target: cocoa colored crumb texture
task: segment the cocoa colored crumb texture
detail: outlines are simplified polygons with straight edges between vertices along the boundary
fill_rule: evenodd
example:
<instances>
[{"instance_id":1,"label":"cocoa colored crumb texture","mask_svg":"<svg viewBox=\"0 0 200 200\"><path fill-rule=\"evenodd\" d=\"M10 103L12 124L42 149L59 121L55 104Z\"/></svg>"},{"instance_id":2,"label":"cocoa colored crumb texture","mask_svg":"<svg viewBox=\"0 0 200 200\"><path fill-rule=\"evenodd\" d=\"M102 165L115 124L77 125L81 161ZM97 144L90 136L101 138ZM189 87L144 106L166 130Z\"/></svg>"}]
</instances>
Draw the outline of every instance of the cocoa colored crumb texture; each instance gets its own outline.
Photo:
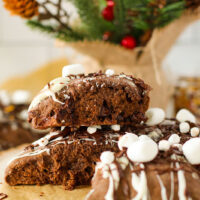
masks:
<instances>
[{"instance_id":1,"label":"cocoa colored crumb texture","mask_svg":"<svg viewBox=\"0 0 200 200\"><path fill-rule=\"evenodd\" d=\"M148 109L149 101L149 96L150 87L143 82L143 81L124 74L108 76L101 73L96 73L94 74L90 74L86 76L81 75L79 76L70 76L70 82L55 94L57 100L53 99L52 96L47 97L34 107L30 109L29 116L29 121L34 128L44 129L44 128L60 126L89 126L98 124L99 125L110 125L114 124L127 125L134 123L139 123L145 120L144 113ZM49 84L49 90L51 90L51 84ZM58 101L63 102L63 104L58 102Z\"/></svg>"},{"instance_id":2,"label":"cocoa colored crumb texture","mask_svg":"<svg viewBox=\"0 0 200 200\"><path fill-rule=\"evenodd\" d=\"M99 159L101 152L108 150L118 152L117 142L120 135L125 132L113 132L111 129L103 128L92 135L87 133L86 127L81 127L80 129L72 131L70 128L65 128L62 132L55 130L53 130L58 132L52 132L50 138L48 135L36 142L26 148L23 153L14 159L9 165L6 171L5 176L6 182L11 185L22 185L20 184L29 185L38 185L47 184L64 185L66 189L72 189L76 186L81 185L89 185L94 172L95 164Z\"/></svg>"},{"instance_id":3,"label":"cocoa colored crumb texture","mask_svg":"<svg viewBox=\"0 0 200 200\"><path fill-rule=\"evenodd\" d=\"M110 126L101 126L101 129L97 129L97 133L91 134L87 133L87 127L73 128L65 127L64 130L60 131L61 128L52 129L51 136L47 135L38 141L27 147L24 152L13 160L8 167L6 171L6 180L9 185L32 184L46 184L65 185L67 189L72 189L76 186L81 185L89 185L94 172L96 161L99 161L100 154L104 151L109 150L109 151L118 152L119 150L117 145L119 137L127 132L139 135L147 135L157 142L163 139L168 139L171 134L175 133L182 137L180 143L182 144L190 138L190 134L182 134L179 130L179 122L171 118L156 126L139 125L131 126L122 126L120 131L113 131ZM197 126L190 122L190 127Z\"/></svg>"},{"instance_id":4,"label":"cocoa colored crumb texture","mask_svg":"<svg viewBox=\"0 0 200 200\"><path fill-rule=\"evenodd\" d=\"M14 105L14 104L6 106L5 106L0 103L0 151L3 150L20 145L20 144L33 142L33 141L38 139L44 136L45 132L37 131L32 129L27 121L26 115L23 113L27 112L28 108L28 104Z\"/></svg>"}]
</instances>

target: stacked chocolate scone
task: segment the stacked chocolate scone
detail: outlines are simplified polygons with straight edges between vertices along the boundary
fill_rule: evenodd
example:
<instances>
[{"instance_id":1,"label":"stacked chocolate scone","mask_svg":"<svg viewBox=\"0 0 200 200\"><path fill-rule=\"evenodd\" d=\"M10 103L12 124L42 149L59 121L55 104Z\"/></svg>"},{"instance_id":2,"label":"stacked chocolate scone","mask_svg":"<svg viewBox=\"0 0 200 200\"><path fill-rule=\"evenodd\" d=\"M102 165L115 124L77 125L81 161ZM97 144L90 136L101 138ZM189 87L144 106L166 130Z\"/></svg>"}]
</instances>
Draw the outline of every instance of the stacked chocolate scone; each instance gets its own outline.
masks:
<instances>
[{"instance_id":1,"label":"stacked chocolate scone","mask_svg":"<svg viewBox=\"0 0 200 200\"><path fill-rule=\"evenodd\" d=\"M63 68L63 76L48 83L34 99L29 108L29 114L28 119L34 128L41 129L51 128L51 130L49 134L37 141L26 147L24 151L11 161L7 169L5 178L8 184L12 185L29 184L49 184L64 185L66 189L72 189L76 186L81 185L89 185L95 170L95 165L103 151L120 152L117 145L119 137L123 135L127 132L133 132L139 126L146 121L145 113L148 108L150 87L141 80L125 74L115 75L112 70L107 70L106 73L98 72L85 75L83 67L79 65L74 65Z\"/></svg>"},{"instance_id":2,"label":"stacked chocolate scone","mask_svg":"<svg viewBox=\"0 0 200 200\"><path fill-rule=\"evenodd\" d=\"M0 151L3 150L20 145L20 144L33 142L37 139L38 139L44 135L43 131L39 131L32 129L28 122L27 123L28 109L29 105L31 96L29 92L25 90L17 90L11 94L4 90L1 90L0 93Z\"/></svg>"},{"instance_id":3,"label":"stacked chocolate scone","mask_svg":"<svg viewBox=\"0 0 200 200\"><path fill-rule=\"evenodd\" d=\"M200 145L200 126L195 124L196 120L192 113L187 110L183 109L178 112L175 119L165 119L165 114L162 109L155 108L147 110L148 119L146 123L136 127L134 131L127 133L119 139L118 146L121 152L116 154L110 151L103 152L101 155L101 161L97 163L96 170L92 183L93 188L86 198L88 200L102 200L106 199L113 200L151 200L200 200Z\"/></svg>"}]
</instances>

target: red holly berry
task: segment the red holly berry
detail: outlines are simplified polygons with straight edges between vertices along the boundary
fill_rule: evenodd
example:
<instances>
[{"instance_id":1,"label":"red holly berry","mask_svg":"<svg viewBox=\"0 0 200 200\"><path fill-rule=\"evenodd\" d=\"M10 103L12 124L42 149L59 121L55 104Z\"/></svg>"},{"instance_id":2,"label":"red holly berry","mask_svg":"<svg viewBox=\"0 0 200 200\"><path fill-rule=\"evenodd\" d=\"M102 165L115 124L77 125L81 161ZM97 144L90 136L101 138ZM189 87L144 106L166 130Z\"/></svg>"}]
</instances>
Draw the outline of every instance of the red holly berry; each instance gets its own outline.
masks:
<instances>
[{"instance_id":1,"label":"red holly berry","mask_svg":"<svg viewBox=\"0 0 200 200\"><path fill-rule=\"evenodd\" d=\"M109 39L111 35L112 34L108 31L104 33L103 36L103 40L105 40L105 41Z\"/></svg>"},{"instance_id":2,"label":"red holly berry","mask_svg":"<svg viewBox=\"0 0 200 200\"><path fill-rule=\"evenodd\" d=\"M115 4L113 0L108 0L107 3L107 7L112 7L113 8Z\"/></svg>"},{"instance_id":3,"label":"red holly berry","mask_svg":"<svg viewBox=\"0 0 200 200\"><path fill-rule=\"evenodd\" d=\"M108 21L112 21L114 18L114 14L113 7L105 7L102 12L102 15L104 19Z\"/></svg>"},{"instance_id":4,"label":"red holly berry","mask_svg":"<svg viewBox=\"0 0 200 200\"><path fill-rule=\"evenodd\" d=\"M126 48L131 49L135 48L136 44L136 41L134 37L130 36L126 36L122 39L121 44L122 46Z\"/></svg>"}]
</instances>

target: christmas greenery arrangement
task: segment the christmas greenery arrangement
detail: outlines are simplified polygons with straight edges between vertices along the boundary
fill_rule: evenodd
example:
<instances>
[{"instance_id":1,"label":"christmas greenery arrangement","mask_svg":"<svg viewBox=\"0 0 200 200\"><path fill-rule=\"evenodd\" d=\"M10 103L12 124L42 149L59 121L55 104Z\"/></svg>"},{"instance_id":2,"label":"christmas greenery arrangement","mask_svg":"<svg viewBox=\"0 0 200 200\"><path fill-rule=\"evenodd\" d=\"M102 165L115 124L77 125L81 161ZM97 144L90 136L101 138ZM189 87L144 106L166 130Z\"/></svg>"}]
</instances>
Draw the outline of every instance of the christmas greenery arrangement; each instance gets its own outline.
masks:
<instances>
[{"instance_id":1,"label":"christmas greenery arrangement","mask_svg":"<svg viewBox=\"0 0 200 200\"><path fill-rule=\"evenodd\" d=\"M12 14L21 16L27 20L27 24L33 28L35 28L52 35L54 37L66 41L77 41L86 40L90 41L97 40L103 40L122 45L127 48L132 49L137 46L145 46L150 39L154 29L163 27L165 26L180 16L186 9L190 9L193 13L197 7L200 6L200 0L3 0L5 8L11 11ZM70 2L76 8L78 15L78 19L72 24L70 19L71 15L69 11L66 7L66 2Z\"/></svg>"}]
</instances>

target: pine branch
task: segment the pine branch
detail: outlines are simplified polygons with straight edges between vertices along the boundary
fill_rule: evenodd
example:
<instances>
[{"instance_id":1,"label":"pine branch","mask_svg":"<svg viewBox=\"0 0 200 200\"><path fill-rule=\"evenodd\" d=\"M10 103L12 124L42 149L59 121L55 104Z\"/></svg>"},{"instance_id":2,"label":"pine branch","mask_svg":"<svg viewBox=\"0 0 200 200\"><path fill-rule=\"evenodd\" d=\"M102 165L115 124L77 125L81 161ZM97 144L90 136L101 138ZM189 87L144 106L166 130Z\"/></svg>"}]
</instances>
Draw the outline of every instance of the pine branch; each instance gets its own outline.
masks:
<instances>
[{"instance_id":1,"label":"pine branch","mask_svg":"<svg viewBox=\"0 0 200 200\"><path fill-rule=\"evenodd\" d=\"M96 0L89 0L91 1L85 0L70 0L75 6L78 10L78 12L83 23L84 23L85 27L84 27L89 39L102 39L102 36L105 31L111 31L115 28L114 27L111 23L104 20L100 14L100 11L96 2Z\"/></svg>"},{"instance_id":2,"label":"pine branch","mask_svg":"<svg viewBox=\"0 0 200 200\"><path fill-rule=\"evenodd\" d=\"M40 29L42 31L50 34L54 37L59 38L65 41L74 41L86 39L89 40L102 40L103 34L107 31L111 33L109 40L110 42L119 43L124 35L131 35L136 38L138 45L146 44L148 38L150 38L152 31L156 28L164 27L182 14L185 9L190 6L188 3L191 0L114 0L115 5L114 8L114 19L112 22L104 20L101 14L102 9L106 7L106 0L68 0L74 4L78 11L82 24L74 30L66 21L62 21L63 14L68 20L69 16L67 12L63 7L62 9L61 2L66 0L58 0L58 3L56 3L52 0L45 0L45 3L40 3L40 7L44 7L45 13L41 13L36 20L28 21L28 25L34 28ZM51 12L46 4L50 4L49 3L56 7L57 11L56 15ZM49 19L53 19L57 21L58 25L46 25ZM199 0L195 0L195 5L197 5Z\"/></svg>"},{"instance_id":3,"label":"pine branch","mask_svg":"<svg viewBox=\"0 0 200 200\"><path fill-rule=\"evenodd\" d=\"M155 21L154 27L163 27L165 26L175 19L179 17L180 17L183 12L185 6L185 2L183 1L175 3L174 3L165 7L164 8L160 10L160 14L159 15Z\"/></svg>"},{"instance_id":4,"label":"pine branch","mask_svg":"<svg viewBox=\"0 0 200 200\"><path fill-rule=\"evenodd\" d=\"M37 29L41 31L49 34L56 38L66 41L77 41L82 40L84 39L84 35L82 35L74 31L70 31L66 29L58 30L60 29L55 29L55 27L49 25L45 25L36 20L28 20L27 23L27 25L33 29Z\"/></svg>"},{"instance_id":5,"label":"pine branch","mask_svg":"<svg viewBox=\"0 0 200 200\"><path fill-rule=\"evenodd\" d=\"M122 37L128 33L127 26L126 16L126 12L124 4L124 1L122 0L115 0L114 14L115 18L114 21L116 28L117 26L116 34L116 38L117 40L121 40Z\"/></svg>"},{"instance_id":6,"label":"pine branch","mask_svg":"<svg viewBox=\"0 0 200 200\"><path fill-rule=\"evenodd\" d=\"M162 2L160 4L156 3L156 0L136 0L132 1L130 0L125 0L129 5L134 7L130 7L131 13L132 11L132 15L131 19L133 23L133 27L136 29L143 30L143 31L152 30L155 28L157 28L165 26L175 19L179 17L182 13L185 7L185 1L183 0L168 0L164 1L165 3L161 4Z\"/></svg>"}]
</instances>

